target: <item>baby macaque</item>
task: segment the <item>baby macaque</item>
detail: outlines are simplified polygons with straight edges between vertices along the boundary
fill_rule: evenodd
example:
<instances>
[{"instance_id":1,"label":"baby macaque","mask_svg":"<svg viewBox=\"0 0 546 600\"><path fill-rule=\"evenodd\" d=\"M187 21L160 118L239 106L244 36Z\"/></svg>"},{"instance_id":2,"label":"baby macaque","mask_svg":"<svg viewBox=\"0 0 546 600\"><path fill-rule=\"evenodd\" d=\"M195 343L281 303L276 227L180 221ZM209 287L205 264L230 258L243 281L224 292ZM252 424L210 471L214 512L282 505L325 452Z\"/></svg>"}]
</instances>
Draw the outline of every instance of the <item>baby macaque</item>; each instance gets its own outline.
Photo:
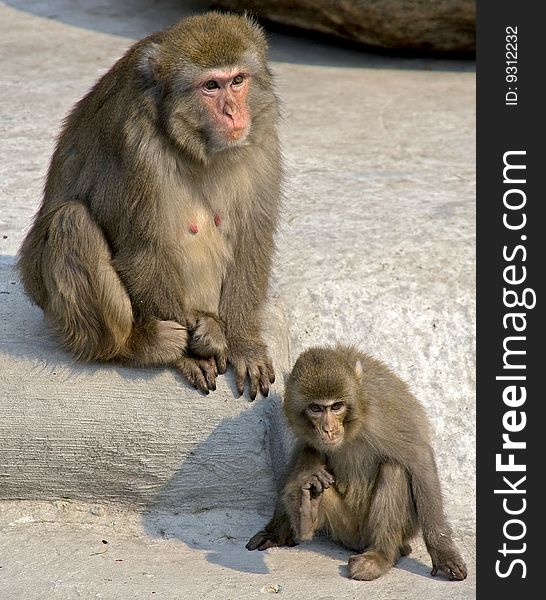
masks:
<instances>
[{"instance_id":1,"label":"baby macaque","mask_svg":"<svg viewBox=\"0 0 546 600\"><path fill-rule=\"evenodd\" d=\"M299 357L287 381L284 404L285 413L297 440L272 520L247 543L248 550L263 550L273 546L293 545L298 541L311 539L316 531L323 530L332 539L360 553L350 557L348 567L349 577L360 580L372 580L384 574L403 556L412 552L409 542L420 528L432 560L432 576L441 571L451 580L464 580L467 575L466 565L452 540L452 532L444 514L438 473L430 440L429 424L424 410L405 384L381 362L351 347L341 345L334 348L310 348Z\"/></svg>"}]
</instances>

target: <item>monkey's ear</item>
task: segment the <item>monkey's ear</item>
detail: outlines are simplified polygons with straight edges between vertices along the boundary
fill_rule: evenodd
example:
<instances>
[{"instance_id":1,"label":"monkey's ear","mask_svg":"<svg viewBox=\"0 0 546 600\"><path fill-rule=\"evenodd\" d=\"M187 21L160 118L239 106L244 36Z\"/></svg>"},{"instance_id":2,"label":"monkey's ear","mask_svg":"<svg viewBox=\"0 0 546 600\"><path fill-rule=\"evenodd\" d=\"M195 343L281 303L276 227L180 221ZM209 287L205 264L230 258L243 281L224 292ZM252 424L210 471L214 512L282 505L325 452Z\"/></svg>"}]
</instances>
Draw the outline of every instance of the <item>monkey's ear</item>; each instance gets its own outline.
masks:
<instances>
[{"instance_id":1,"label":"monkey's ear","mask_svg":"<svg viewBox=\"0 0 546 600\"><path fill-rule=\"evenodd\" d=\"M159 79L160 59L160 45L151 41L141 49L140 54L137 60L137 70L149 84L153 83Z\"/></svg>"},{"instance_id":2,"label":"monkey's ear","mask_svg":"<svg viewBox=\"0 0 546 600\"><path fill-rule=\"evenodd\" d=\"M358 380L360 382L362 381L363 369L363 368L362 364L360 360L357 360L355 364L355 373Z\"/></svg>"}]
</instances>

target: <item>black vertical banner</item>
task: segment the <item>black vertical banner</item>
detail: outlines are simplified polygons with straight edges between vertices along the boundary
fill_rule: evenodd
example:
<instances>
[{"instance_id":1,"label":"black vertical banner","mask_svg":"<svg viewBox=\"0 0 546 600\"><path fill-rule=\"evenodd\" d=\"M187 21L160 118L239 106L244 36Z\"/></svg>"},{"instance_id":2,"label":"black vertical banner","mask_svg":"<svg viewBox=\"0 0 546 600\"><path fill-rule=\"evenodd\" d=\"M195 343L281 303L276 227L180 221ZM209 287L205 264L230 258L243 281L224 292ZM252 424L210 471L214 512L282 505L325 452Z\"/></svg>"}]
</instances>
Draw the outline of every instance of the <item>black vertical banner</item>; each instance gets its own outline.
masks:
<instances>
[{"instance_id":1,"label":"black vertical banner","mask_svg":"<svg viewBox=\"0 0 546 600\"><path fill-rule=\"evenodd\" d=\"M546 570L543 565L544 543L540 543L546 518L538 513L546 508L546 496L538 490L546 480L546 425L543 417L546 398L546 325L545 321L546 235L546 97L544 92L546 75L546 29L539 13L541 2L493 0L482 0L478 5L477 84L477 286L478 294L477 333L477 599L520 600L539 596Z\"/></svg>"}]
</instances>

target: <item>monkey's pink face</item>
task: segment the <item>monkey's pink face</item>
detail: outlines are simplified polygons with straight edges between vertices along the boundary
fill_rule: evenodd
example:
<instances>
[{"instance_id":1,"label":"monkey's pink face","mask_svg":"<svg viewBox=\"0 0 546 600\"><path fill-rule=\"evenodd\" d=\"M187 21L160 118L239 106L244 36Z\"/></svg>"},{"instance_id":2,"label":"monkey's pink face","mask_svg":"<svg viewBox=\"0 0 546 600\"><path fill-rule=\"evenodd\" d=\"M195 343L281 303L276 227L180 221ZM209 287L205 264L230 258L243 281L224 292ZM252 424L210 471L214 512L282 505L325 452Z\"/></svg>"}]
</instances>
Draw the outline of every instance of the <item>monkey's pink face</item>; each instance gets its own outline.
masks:
<instances>
[{"instance_id":1,"label":"monkey's pink face","mask_svg":"<svg viewBox=\"0 0 546 600\"><path fill-rule=\"evenodd\" d=\"M251 119L247 103L247 98L250 82L250 76L240 70L214 70L208 72L199 85L199 93L206 108L209 133L212 137L214 142L229 146L243 142L249 134Z\"/></svg>"},{"instance_id":2,"label":"monkey's pink face","mask_svg":"<svg viewBox=\"0 0 546 600\"><path fill-rule=\"evenodd\" d=\"M321 400L308 404L306 411L306 416L308 420L313 426L314 433L318 439L320 445L324 446L326 450L338 446L342 443L344 436L344 428L343 423L347 410L346 404L342 401L330 400Z\"/></svg>"}]
</instances>

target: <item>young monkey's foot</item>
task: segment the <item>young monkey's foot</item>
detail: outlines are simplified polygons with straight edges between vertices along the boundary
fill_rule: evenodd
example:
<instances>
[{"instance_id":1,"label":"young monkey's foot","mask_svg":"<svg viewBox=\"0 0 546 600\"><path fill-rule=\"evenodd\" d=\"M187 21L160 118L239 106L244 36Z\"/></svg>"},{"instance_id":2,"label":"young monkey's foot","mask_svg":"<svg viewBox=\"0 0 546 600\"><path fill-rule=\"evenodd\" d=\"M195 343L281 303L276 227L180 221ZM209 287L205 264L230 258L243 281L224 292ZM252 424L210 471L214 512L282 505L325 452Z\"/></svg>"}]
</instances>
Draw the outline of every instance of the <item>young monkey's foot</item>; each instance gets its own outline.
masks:
<instances>
[{"instance_id":1,"label":"young monkey's foot","mask_svg":"<svg viewBox=\"0 0 546 600\"><path fill-rule=\"evenodd\" d=\"M370 550L358 555L349 557L348 568L349 577L353 579L370 581L377 578L388 572L394 563L388 559L383 552L375 550Z\"/></svg>"}]
</instances>

